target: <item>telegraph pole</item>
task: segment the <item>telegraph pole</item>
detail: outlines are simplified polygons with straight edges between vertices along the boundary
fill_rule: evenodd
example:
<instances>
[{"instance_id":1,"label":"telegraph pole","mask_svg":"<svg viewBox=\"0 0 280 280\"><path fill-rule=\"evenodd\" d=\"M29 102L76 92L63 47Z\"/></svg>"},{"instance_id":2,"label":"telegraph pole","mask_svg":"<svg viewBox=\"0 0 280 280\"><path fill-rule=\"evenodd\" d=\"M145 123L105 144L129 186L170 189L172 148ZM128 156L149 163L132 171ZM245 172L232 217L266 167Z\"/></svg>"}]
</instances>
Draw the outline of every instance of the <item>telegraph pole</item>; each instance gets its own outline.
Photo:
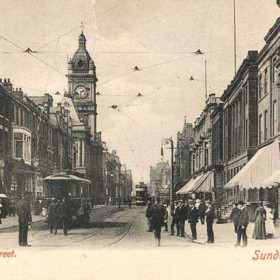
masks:
<instances>
[{"instance_id":1,"label":"telegraph pole","mask_svg":"<svg viewBox=\"0 0 280 280\"><path fill-rule=\"evenodd\" d=\"M232 0L234 1L233 5L234 3L234 72L236 76L237 63L236 62L236 0Z\"/></svg>"},{"instance_id":2,"label":"telegraph pole","mask_svg":"<svg viewBox=\"0 0 280 280\"><path fill-rule=\"evenodd\" d=\"M207 60L205 60L205 102L207 102L207 95L208 97L207 88Z\"/></svg>"}]
</instances>

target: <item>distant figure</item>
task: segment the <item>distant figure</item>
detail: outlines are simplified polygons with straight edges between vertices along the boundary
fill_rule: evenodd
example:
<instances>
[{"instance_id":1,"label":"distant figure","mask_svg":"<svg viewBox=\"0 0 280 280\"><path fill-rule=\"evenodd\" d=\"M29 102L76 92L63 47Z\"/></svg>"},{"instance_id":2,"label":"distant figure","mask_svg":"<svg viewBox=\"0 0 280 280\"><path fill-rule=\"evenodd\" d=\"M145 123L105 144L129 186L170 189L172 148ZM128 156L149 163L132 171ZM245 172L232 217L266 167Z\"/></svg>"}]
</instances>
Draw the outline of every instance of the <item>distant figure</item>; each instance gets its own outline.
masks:
<instances>
[{"instance_id":1,"label":"distant figure","mask_svg":"<svg viewBox=\"0 0 280 280\"><path fill-rule=\"evenodd\" d=\"M205 210L206 215L207 231L207 239L206 243L214 243L214 237L213 226L215 215L215 210L213 206L211 201L206 201L206 212Z\"/></svg>"},{"instance_id":2,"label":"distant figure","mask_svg":"<svg viewBox=\"0 0 280 280\"><path fill-rule=\"evenodd\" d=\"M230 215L230 219L233 221L234 225L234 229L235 233L237 233L238 227L237 223L238 221L238 215L240 211L240 209L236 206L239 204L235 203L233 204L233 208Z\"/></svg>"},{"instance_id":3,"label":"distant figure","mask_svg":"<svg viewBox=\"0 0 280 280\"><path fill-rule=\"evenodd\" d=\"M53 231L55 235L57 234L58 222L59 218L58 209L58 204L55 198L52 198L52 200L48 207L48 219L50 227L50 232L52 235Z\"/></svg>"},{"instance_id":4,"label":"distant figure","mask_svg":"<svg viewBox=\"0 0 280 280\"><path fill-rule=\"evenodd\" d=\"M145 215L147 219L148 227L148 232L152 232L153 230L151 219L152 219L152 203L149 201L147 205L146 213Z\"/></svg>"},{"instance_id":5,"label":"distant figure","mask_svg":"<svg viewBox=\"0 0 280 280\"><path fill-rule=\"evenodd\" d=\"M200 205L199 203L199 209L198 207L200 219L202 225L204 224L205 220L205 216L206 206L204 201L201 201Z\"/></svg>"},{"instance_id":6,"label":"distant figure","mask_svg":"<svg viewBox=\"0 0 280 280\"><path fill-rule=\"evenodd\" d=\"M245 206L243 201L239 201L238 203L238 207L240 211L238 214L238 218L237 225L238 226L237 231L237 244L236 242L235 246L240 246L241 238L242 236L243 243L243 247L246 247L248 243L247 239L247 235L246 231L249 221L249 216L248 211Z\"/></svg>"},{"instance_id":7,"label":"distant figure","mask_svg":"<svg viewBox=\"0 0 280 280\"><path fill-rule=\"evenodd\" d=\"M27 241L28 235L28 228L32 221L31 211L29 203L26 198L26 194L27 196L26 192L22 197L20 201L17 204L17 208L16 206L17 211L19 227L19 246L30 246Z\"/></svg>"},{"instance_id":8,"label":"distant figure","mask_svg":"<svg viewBox=\"0 0 280 280\"><path fill-rule=\"evenodd\" d=\"M171 234L169 235L174 235L174 226L176 225L177 232L177 236L181 235L180 234L180 231L178 215L179 214L178 211L179 213L178 205L179 207L179 202L175 202L175 203L176 204L172 203L170 209L171 207L171 214L172 220L170 228L171 226Z\"/></svg>"},{"instance_id":9,"label":"distant figure","mask_svg":"<svg viewBox=\"0 0 280 280\"><path fill-rule=\"evenodd\" d=\"M70 210L69 207L68 202L64 197L58 208L58 211L59 217L62 223L64 235L66 236L68 234L69 226L69 215L70 217L69 210Z\"/></svg>"},{"instance_id":10,"label":"distant figure","mask_svg":"<svg viewBox=\"0 0 280 280\"><path fill-rule=\"evenodd\" d=\"M162 204L160 204L160 198L157 198L155 204L153 204L151 208L152 220L152 224L154 232L155 238L157 241L157 245L160 246L161 234L161 227L163 226L164 222L165 210Z\"/></svg>"},{"instance_id":11,"label":"distant figure","mask_svg":"<svg viewBox=\"0 0 280 280\"><path fill-rule=\"evenodd\" d=\"M0 197L0 224L2 224L1 215L2 217L2 209L3 205L2 207L2 201Z\"/></svg>"},{"instance_id":12,"label":"distant figure","mask_svg":"<svg viewBox=\"0 0 280 280\"><path fill-rule=\"evenodd\" d=\"M128 204L129 208L131 208L132 202L130 197L128 200Z\"/></svg>"},{"instance_id":13,"label":"distant figure","mask_svg":"<svg viewBox=\"0 0 280 280\"><path fill-rule=\"evenodd\" d=\"M168 213L167 204L164 204L164 208L165 212L164 217L164 227L166 232L168 232Z\"/></svg>"},{"instance_id":14,"label":"distant figure","mask_svg":"<svg viewBox=\"0 0 280 280\"><path fill-rule=\"evenodd\" d=\"M121 198L119 198L118 201L118 208L120 208L121 204Z\"/></svg>"},{"instance_id":15,"label":"distant figure","mask_svg":"<svg viewBox=\"0 0 280 280\"><path fill-rule=\"evenodd\" d=\"M266 231L265 227L266 215L266 211L263 206L263 204L264 203L260 202L258 207L255 212L254 221L255 223L253 235L252 237L255 239L266 239Z\"/></svg>"},{"instance_id":16,"label":"distant figure","mask_svg":"<svg viewBox=\"0 0 280 280\"><path fill-rule=\"evenodd\" d=\"M186 204L182 204L182 202L180 202L181 205L179 206L180 210L178 214L179 227L180 237L185 237L185 222L188 216L188 205Z\"/></svg>"},{"instance_id":17,"label":"distant figure","mask_svg":"<svg viewBox=\"0 0 280 280\"><path fill-rule=\"evenodd\" d=\"M195 206L195 205L194 201L190 201L190 204L189 217L188 217L192 234L192 239L195 240L197 239L197 236L196 225L198 221L199 215L198 209Z\"/></svg>"},{"instance_id":18,"label":"distant figure","mask_svg":"<svg viewBox=\"0 0 280 280\"><path fill-rule=\"evenodd\" d=\"M269 207L265 206L264 207L265 211L266 209L266 237L268 238L272 238L276 236L276 234L274 222L274 216L273 209Z\"/></svg>"}]
</instances>

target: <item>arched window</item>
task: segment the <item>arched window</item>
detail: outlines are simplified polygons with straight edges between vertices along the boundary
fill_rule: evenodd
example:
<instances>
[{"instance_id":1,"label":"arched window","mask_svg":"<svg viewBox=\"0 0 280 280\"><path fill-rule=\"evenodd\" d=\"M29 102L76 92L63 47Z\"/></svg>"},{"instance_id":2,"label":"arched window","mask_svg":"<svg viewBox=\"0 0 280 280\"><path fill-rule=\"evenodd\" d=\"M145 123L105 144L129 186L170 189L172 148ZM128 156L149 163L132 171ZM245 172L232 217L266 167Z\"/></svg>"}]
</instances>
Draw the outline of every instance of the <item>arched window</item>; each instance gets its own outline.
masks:
<instances>
[{"instance_id":1,"label":"arched window","mask_svg":"<svg viewBox=\"0 0 280 280\"><path fill-rule=\"evenodd\" d=\"M81 68L84 66L84 62L81 60L79 60L78 63L78 67Z\"/></svg>"}]
</instances>

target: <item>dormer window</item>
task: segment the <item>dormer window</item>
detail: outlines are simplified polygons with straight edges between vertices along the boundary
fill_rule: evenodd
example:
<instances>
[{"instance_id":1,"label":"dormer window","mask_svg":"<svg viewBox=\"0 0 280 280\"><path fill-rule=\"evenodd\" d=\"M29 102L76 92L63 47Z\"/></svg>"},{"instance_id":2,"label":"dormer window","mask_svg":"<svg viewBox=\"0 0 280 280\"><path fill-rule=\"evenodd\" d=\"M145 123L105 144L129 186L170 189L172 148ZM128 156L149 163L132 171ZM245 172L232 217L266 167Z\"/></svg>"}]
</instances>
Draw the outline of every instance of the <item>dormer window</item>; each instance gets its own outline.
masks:
<instances>
[{"instance_id":1,"label":"dormer window","mask_svg":"<svg viewBox=\"0 0 280 280\"><path fill-rule=\"evenodd\" d=\"M81 68L84 66L84 62L81 60L79 60L78 63L78 67Z\"/></svg>"}]
</instances>

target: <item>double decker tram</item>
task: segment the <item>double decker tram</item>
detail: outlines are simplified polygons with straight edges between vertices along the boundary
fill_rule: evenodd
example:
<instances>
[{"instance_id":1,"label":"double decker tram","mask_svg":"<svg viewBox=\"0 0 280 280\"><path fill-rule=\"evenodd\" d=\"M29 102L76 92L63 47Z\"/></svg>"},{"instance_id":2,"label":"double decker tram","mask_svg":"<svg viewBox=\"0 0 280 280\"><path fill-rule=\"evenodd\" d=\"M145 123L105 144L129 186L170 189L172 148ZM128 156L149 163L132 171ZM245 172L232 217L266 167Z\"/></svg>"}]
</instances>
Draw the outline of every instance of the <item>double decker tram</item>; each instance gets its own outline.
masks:
<instances>
[{"instance_id":1,"label":"double decker tram","mask_svg":"<svg viewBox=\"0 0 280 280\"><path fill-rule=\"evenodd\" d=\"M136 205L145 205L147 204L148 196L148 189L147 185L142 182L140 182L140 183L136 185L135 191L136 197Z\"/></svg>"},{"instance_id":2,"label":"double decker tram","mask_svg":"<svg viewBox=\"0 0 280 280\"><path fill-rule=\"evenodd\" d=\"M48 176L43 179L44 186L43 190L44 192L44 196L48 203L50 203L51 199L54 198L58 200L66 199L68 201L69 211L69 216L72 226L81 225L88 225L89 221L90 213L93 207L92 202L92 198L90 190L91 181L87 180L87 179L72 175L60 174L56 175L52 175Z\"/></svg>"}]
</instances>

